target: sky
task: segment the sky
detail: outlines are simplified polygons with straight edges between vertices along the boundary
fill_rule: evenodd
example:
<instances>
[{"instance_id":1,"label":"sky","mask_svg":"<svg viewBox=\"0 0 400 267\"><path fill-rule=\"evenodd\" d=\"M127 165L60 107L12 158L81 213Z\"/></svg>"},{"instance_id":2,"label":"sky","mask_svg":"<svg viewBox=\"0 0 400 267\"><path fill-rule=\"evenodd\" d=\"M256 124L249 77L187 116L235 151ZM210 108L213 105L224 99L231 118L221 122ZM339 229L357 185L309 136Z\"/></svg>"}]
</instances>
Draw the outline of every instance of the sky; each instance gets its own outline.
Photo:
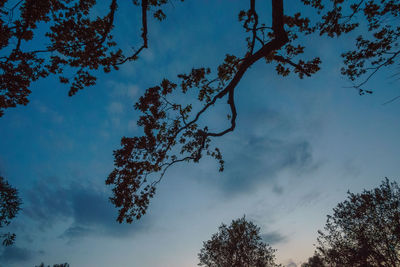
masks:
<instances>
[{"instance_id":1,"label":"sky","mask_svg":"<svg viewBox=\"0 0 400 267\"><path fill-rule=\"evenodd\" d=\"M399 82L391 76L397 69L384 69L367 85L375 91L373 95L359 96L348 80L340 75L341 52L352 45L357 32L337 40L311 35L301 41L307 46L306 54L320 56L323 62L321 71L312 77L301 80L294 76L278 77L272 67L260 61L249 69L236 89L237 126L234 132L213 141L220 147L226 163L225 172L219 173L215 160L204 158L197 164L181 164L169 169L158 188L145 217L131 224L116 223L117 210L109 203L110 189L103 183L113 168L113 150L120 148L120 137L142 135L142 129L135 124L139 114L132 107L147 88L157 85L165 78L177 81L176 74L189 72L193 67L210 66L214 71L227 53L242 55L245 47L244 35L236 16L240 10L248 8L247 1L186 1L173 1L166 6L167 19L161 23L153 20L149 24L149 49L145 50L138 61L127 64L107 75L100 74L97 84L68 97L68 88L58 83L54 77L33 83L29 105L6 110L5 115L0 118L0 174L18 189L23 202L22 209L9 228L17 234L16 245L0 249L0 266L29 266L67 262L72 266L171 267L196 266L202 242L208 240L222 222L226 224L244 215L260 227L263 240L276 249L277 262L293 267L298 266L313 254L318 229L322 229L329 214L337 203L346 199L346 191L357 192L378 186L384 177L399 182L400 125L399 121L400 101L382 104L400 94ZM127 48L140 46L140 11L128 1L120 5L114 32L122 47ZM224 127L220 111L228 108L224 101L216 105L215 112L207 115L207 122L216 127ZM285 1L288 14L296 11L300 7ZM261 12L267 21L270 8L267 4Z\"/></svg>"}]
</instances>

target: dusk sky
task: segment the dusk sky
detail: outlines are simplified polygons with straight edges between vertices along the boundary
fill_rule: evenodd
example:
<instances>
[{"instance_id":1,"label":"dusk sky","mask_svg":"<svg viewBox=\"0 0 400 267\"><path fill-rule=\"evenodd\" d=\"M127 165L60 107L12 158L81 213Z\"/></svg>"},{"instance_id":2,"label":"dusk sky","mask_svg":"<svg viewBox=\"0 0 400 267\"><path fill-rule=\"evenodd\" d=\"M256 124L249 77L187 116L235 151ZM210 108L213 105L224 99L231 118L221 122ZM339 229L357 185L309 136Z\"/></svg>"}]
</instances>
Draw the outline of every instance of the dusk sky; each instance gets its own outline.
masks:
<instances>
[{"instance_id":1,"label":"dusk sky","mask_svg":"<svg viewBox=\"0 0 400 267\"><path fill-rule=\"evenodd\" d=\"M22 209L9 228L17 234L15 246L0 248L0 266L30 266L68 262L72 267L107 266L130 267L178 267L197 266L202 242L208 240L222 222L226 224L244 215L260 227L264 241L276 249L277 262L287 266L298 266L313 254L318 229L323 229L326 219L338 202L345 200L347 191L358 192L378 186L384 177L399 182L400 164L400 100L382 105L400 94L399 80L394 75L400 66L384 69L366 85L375 92L371 95L360 96L356 90L349 88L352 84L340 74L342 52L353 45L358 32L336 39L311 35L303 39L307 56L319 56L323 62L321 70L310 78L286 77L278 76L272 66L261 60L252 66L236 88L237 126L234 132L213 141L221 150L227 166L221 174L214 159L204 157L199 164L183 163L169 169L161 182L145 216L131 224L116 223L117 211L108 200L112 191L104 182L113 167L113 150L120 148L120 137L142 135L142 129L135 124L139 114L132 107L147 88L158 85L164 77L177 82L176 74L187 73L194 67L209 67L214 71L228 53L243 56L246 48L245 35L237 17L241 9L248 9L248 0L201 0L197 1L173 1L165 6L167 19L161 23L151 18L149 26L149 48L142 53L138 61L123 65L120 70L100 75L97 84L68 97L68 87L62 85L53 77L33 83L29 105L5 110L5 115L0 118L0 174L19 190L23 202ZM124 48L140 47L140 10L127 1L119 6L114 34ZM221 102L207 116L208 123L217 129L226 127L226 102ZM270 1L259 1L265 22L270 22ZM299 11L300 5L292 5L295 1L285 1L285 12L292 14ZM98 14L105 13L99 5Z\"/></svg>"}]
</instances>

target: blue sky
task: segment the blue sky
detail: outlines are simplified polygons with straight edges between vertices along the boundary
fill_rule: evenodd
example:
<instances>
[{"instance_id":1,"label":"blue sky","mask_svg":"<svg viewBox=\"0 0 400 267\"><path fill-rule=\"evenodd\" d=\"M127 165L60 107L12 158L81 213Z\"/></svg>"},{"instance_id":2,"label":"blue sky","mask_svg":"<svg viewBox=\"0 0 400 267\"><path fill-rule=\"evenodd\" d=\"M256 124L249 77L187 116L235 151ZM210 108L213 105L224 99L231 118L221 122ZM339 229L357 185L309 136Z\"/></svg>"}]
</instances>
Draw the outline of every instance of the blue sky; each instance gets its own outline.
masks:
<instances>
[{"instance_id":1,"label":"blue sky","mask_svg":"<svg viewBox=\"0 0 400 267\"><path fill-rule=\"evenodd\" d=\"M153 20L149 26L150 49L146 50L139 60L107 75L101 75L96 86L87 88L71 98L67 96L68 89L51 78L33 84L28 106L8 109L0 121L0 173L19 189L23 202L22 210L10 228L18 234L15 246L1 249L0 266L33 266L43 261L47 264L68 262L73 266L196 266L198 253L204 240L208 240L222 222L228 223L244 214L261 228L264 239L277 249L277 261L284 264L299 264L312 255L318 229L322 229L327 215L338 202L344 200L347 190L354 192L377 186L384 176L397 181L400 168L398 153L400 146L399 101L386 105L381 104L400 94L399 82L390 77L396 69L385 69L367 85L376 91L370 96L359 96L355 90L345 88L351 84L340 75L341 51L352 44L352 39L357 33L336 40L311 36L303 40L307 47L307 54L322 57L322 70L311 78L300 80L294 76L279 78L271 66L259 61L246 73L236 90L238 117L236 131L215 141L221 149L226 163L225 172L219 173L215 161L206 158L198 164L184 164L171 168L162 181L146 215L141 220L130 225L115 223L117 212L107 200L111 190L103 184L113 165L112 151L118 148L122 136L141 135L141 130L135 123L138 115L132 106L148 87L158 84L164 77L174 80L177 74L187 72L193 67L208 66L215 69L227 53L242 55L245 45L237 14L240 9L247 9L247 1L204 1L177 2L167 5L167 20L161 23ZM139 10L128 3L120 6L115 34L123 47L139 46L140 25L133 17L139 18ZM223 102L216 105L216 112L207 114L207 122L217 128L223 123L225 114L217 112L229 108ZM298 6L285 6L288 13L295 12ZM267 16L270 9L266 6L262 13Z\"/></svg>"}]
</instances>

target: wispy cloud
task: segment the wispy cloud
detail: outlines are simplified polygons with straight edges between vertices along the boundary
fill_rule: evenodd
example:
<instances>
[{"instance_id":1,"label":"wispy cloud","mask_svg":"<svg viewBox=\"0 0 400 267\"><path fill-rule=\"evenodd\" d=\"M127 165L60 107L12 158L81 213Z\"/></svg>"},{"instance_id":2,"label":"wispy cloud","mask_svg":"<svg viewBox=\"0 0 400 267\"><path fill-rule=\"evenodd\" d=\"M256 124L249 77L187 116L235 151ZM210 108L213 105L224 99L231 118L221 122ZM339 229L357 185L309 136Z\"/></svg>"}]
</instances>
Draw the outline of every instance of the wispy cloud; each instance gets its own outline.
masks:
<instances>
[{"instance_id":1,"label":"wispy cloud","mask_svg":"<svg viewBox=\"0 0 400 267\"><path fill-rule=\"evenodd\" d=\"M283 235L280 233L276 231L272 231L261 235L262 240L268 244L271 245L275 245L275 244L283 242L287 240L287 238Z\"/></svg>"},{"instance_id":2,"label":"wispy cloud","mask_svg":"<svg viewBox=\"0 0 400 267\"><path fill-rule=\"evenodd\" d=\"M55 179L50 180L46 179L39 182L27 193L26 204L23 213L40 225L40 229L44 230L61 221L72 221L71 225L59 236L70 240L74 240L91 235L106 235L114 237L124 237L139 232L144 231L150 227L151 222L147 215L142 220L129 224L119 224L116 220L117 211L108 200L108 195L103 191L93 185L83 186L77 183L73 183L68 185L63 185Z\"/></svg>"},{"instance_id":3,"label":"wispy cloud","mask_svg":"<svg viewBox=\"0 0 400 267\"><path fill-rule=\"evenodd\" d=\"M33 259L35 254L40 254L40 252L35 252L26 248L22 248L15 246L7 246L6 248L5 246L0 256L0 261L4 263L11 264L17 263L21 264L30 260Z\"/></svg>"},{"instance_id":4,"label":"wispy cloud","mask_svg":"<svg viewBox=\"0 0 400 267\"><path fill-rule=\"evenodd\" d=\"M108 81L107 84L110 89L110 95L114 98L120 98L133 100L137 97L140 90L138 86L135 84L122 82L112 81Z\"/></svg>"},{"instance_id":5,"label":"wispy cloud","mask_svg":"<svg viewBox=\"0 0 400 267\"><path fill-rule=\"evenodd\" d=\"M252 111L242 114L243 118L238 123L236 131L221 142L221 140L216 140L216 145L221 149L225 163L225 169L223 173L217 177L214 175L209 181L220 188L227 195L233 195L251 192L259 186L266 183L271 183L273 192L277 194L282 194L286 188L278 184L273 180L282 172L291 172L295 174L312 170L318 165L314 162L311 142L308 137L298 133L294 134L294 129L296 129L296 122L282 113L276 110L265 109L261 111ZM211 122L215 121L215 118L210 118Z\"/></svg>"},{"instance_id":6,"label":"wispy cloud","mask_svg":"<svg viewBox=\"0 0 400 267\"><path fill-rule=\"evenodd\" d=\"M110 101L105 108L107 114L105 119L105 124L108 129L113 127L113 131L117 130L126 133L126 131L131 132L135 131L136 127L136 119L135 114L133 111L133 105L137 102L140 91L140 88L135 84L127 82L112 81L108 81L107 86L109 89L109 97Z\"/></svg>"},{"instance_id":7,"label":"wispy cloud","mask_svg":"<svg viewBox=\"0 0 400 267\"><path fill-rule=\"evenodd\" d=\"M112 114L120 114L124 111L124 107L122 103L120 102L113 101L115 102L111 102L108 107L108 112Z\"/></svg>"},{"instance_id":8,"label":"wispy cloud","mask_svg":"<svg viewBox=\"0 0 400 267\"><path fill-rule=\"evenodd\" d=\"M286 170L293 171L305 169L311 165L312 161L312 151L311 144L306 140L286 140L272 139L267 137L263 138L254 137L246 141L239 141L235 143L235 148L230 148L225 150L226 170L219 182L221 189L227 193L239 193L248 192L261 183L271 180L277 176L281 171ZM275 193L282 193L283 189L275 185Z\"/></svg>"},{"instance_id":9,"label":"wispy cloud","mask_svg":"<svg viewBox=\"0 0 400 267\"><path fill-rule=\"evenodd\" d=\"M298 266L294 261L290 260L289 261L285 266L288 267L297 267Z\"/></svg>"},{"instance_id":10,"label":"wispy cloud","mask_svg":"<svg viewBox=\"0 0 400 267\"><path fill-rule=\"evenodd\" d=\"M49 118L52 122L60 124L61 123L64 121L64 117L58 112L54 110L49 107L38 101L35 101L33 104L40 113L44 116Z\"/></svg>"}]
</instances>

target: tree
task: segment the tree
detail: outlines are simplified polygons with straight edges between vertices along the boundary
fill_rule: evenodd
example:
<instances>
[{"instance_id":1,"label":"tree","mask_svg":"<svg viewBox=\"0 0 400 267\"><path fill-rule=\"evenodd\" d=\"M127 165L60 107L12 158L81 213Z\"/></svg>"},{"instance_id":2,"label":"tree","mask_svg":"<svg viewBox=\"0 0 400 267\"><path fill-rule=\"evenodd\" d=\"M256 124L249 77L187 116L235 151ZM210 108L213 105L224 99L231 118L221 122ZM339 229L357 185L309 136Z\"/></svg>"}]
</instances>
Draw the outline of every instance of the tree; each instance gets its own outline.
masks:
<instances>
[{"instance_id":1,"label":"tree","mask_svg":"<svg viewBox=\"0 0 400 267\"><path fill-rule=\"evenodd\" d=\"M142 12L142 32L141 37L142 43L138 49L132 52L127 56L117 45L111 33L115 23L114 21L117 8L117 0L110 0L108 10L104 16L93 15L96 0L21 0L17 1L1 0L0 6L0 117L4 114L4 109L21 105L25 105L29 102L28 96L31 92L29 88L32 82L52 74L58 75L60 82L70 85L69 96L73 95L85 87L95 85L96 77L93 72L100 69L107 73L124 63L135 60L143 49L148 47L147 34L147 13L150 8L156 8L153 13L154 17L160 20L164 19L165 15L159 7L167 3L167 0L132 0L133 5L141 6ZM76 73L68 78L70 72ZM39 23L44 29L38 29ZM37 46L37 42L41 42L41 47Z\"/></svg>"},{"instance_id":2,"label":"tree","mask_svg":"<svg viewBox=\"0 0 400 267\"><path fill-rule=\"evenodd\" d=\"M210 240L203 243L203 247L198 255L200 261L199 266L216 267L267 267L278 266L274 261L275 257L274 254L275 250L263 242L259 234L260 228L254 224L243 216L244 217L232 221L231 225L228 228L225 224L221 224L218 233L214 234Z\"/></svg>"},{"instance_id":3,"label":"tree","mask_svg":"<svg viewBox=\"0 0 400 267\"><path fill-rule=\"evenodd\" d=\"M194 68L187 73L178 75L178 83L165 79L157 86L149 88L136 104L135 109L142 114L138 122L144 129L144 135L136 137L122 137L121 148L114 151L115 167L106 180L106 184L111 185L113 192L111 200L119 210L118 222L137 220L145 213L158 185L168 168L179 162L199 162L204 155L212 156L220 163L220 172L224 167L221 151L210 144L212 140L234 131L238 114L235 104L235 90L243 76L254 63L261 60L274 65L278 75L286 76L293 72L301 78L310 76L319 70L321 61L318 55L308 59L302 57L306 49L300 38L311 33L336 37L364 26L361 22L367 23L368 33L357 39L355 51L344 51L344 66L341 72L355 82L354 86L361 94L372 93L363 87L372 76L384 67L395 63L399 54L399 29L396 22L399 16L400 4L394 0L300 0L305 12L312 12L308 17L300 13L288 14L284 12L284 0L271 0L272 7L270 17L260 17L255 0L248 0L249 8L239 12L238 19L248 36L245 40L246 47L241 55L226 55L224 60L216 69L215 74L207 67ZM59 76L60 82L70 84L69 95L73 95L85 87L95 84L96 78L94 71L100 69L108 72L127 62L136 60L142 51L149 46L147 21L149 11L158 21L166 18L164 6L168 0L134 0L133 4L141 8L141 43L138 49L126 54L114 40L112 33L118 5L117 0L110 0L106 15L94 18L92 13L96 0L21 0L7 6L10 1L0 1L0 49L4 55L0 56L0 116L4 109L27 103L31 82L54 74ZM228 124L225 128L213 131L207 124L201 124L204 114L211 110L216 103L226 101L229 107ZM39 23L46 25L45 36L48 43L38 50L29 50L29 46L40 33L37 29ZM184 103L176 101L178 92L185 94L196 91L197 99ZM72 70L76 74L71 78L67 76Z\"/></svg>"},{"instance_id":4,"label":"tree","mask_svg":"<svg viewBox=\"0 0 400 267\"><path fill-rule=\"evenodd\" d=\"M94 85L95 77L89 73L89 70L103 67L106 72L122 57L121 51L112 52L108 51L115 45L110 34L116 8L116 1L112 1L109 12L105 17L91 20L89 13L96 1L89 0L85 1L46 1L27 0L14 3L7 1L0 1L0 48L2 52L0 59L0 117L3 113L3 109L28 104L29 88L32 82L52 74L59 74L61 83L70 83L69 79L62 74L66 65L77 70L68 94L72 95L85 86ZM51 43L36 50L32 49L30 45L37 36L37 25L44 22L49 29L44 35Z\"/></svg>"},{"instance_id":5,"label":"tree","mask_svg":"<svg viewBox=\"0 0 400 267\"><path fill-rule=\"evenodd\" d=\"M62 263L64 264L54 264L53 267L69 267L71 266L67 263ZM34 266L37 267L46 267L46 266L43 262L38 266ZM47 267L50 267L50 265L47 265Z\"/></svg>"},{"instance_id":6,"label":"tree","mask_svg":"<svg viewBox=\"0 0 400 267\"><path fill-rule=\"evenodd\" d=\"M20 209L21 201L18 196L18 192L15 188L11 187L5 179L0 175L0 228L1 228L10 224L12 219L15 217ZM3 239L2 244L6 246L13 244L15 240L16 236L14 233L7 233L3 234L0 234L0 237Z\"/></svg>"},{"instance_id":7,"label":"tree","mask_svg":"<svg viewBox=\"0 0 400 267\"><path fill-rule=\"evenodd\" d=\"M363 33L357 37L354 50L347 51L343 52L344 65L341 70L343 75L347 76L354 83L353 87L358 90L361 95L366 93L371 94L372 90L364 87L371 78L379 71L385 67L390 66L397 62L400 51L400 28L398 23L398 19L400 15L400 2L397 0L371 0L367 1L363 0L352 1L332 0L333 8L325 8L328 1L318 0L301 0L306 3L313 6L323 13L320 22L317 23L317 27L321 35L325 34L331 37L337 36L352 31L357 28L364 28Z\"/></svg>"},{"instance_id":8,"label":"tree","mask_svg":"<svg viewBox=\"0 0 400 267\"><path fill-rule=\"evenodd\" d=\"M122 137L121 148L114 152L115 168L110 174L105 183L113 186L113 196L111 200L119 210L118 222L131 222L134 218L139 219L147 210L150 200L154 195L158 184L169 167L179 162L199 162L204 155L214 157L220 164L220 172L225 168L221 152L218 148L211 145L211 140L234 131L236 124L237 113L235 103L235 90L239 82L248 69L257 61L262 60L269 64L274 64L278 75L286 76L293 72L301 78L311 75L318 71L321 60L317 57L309 60L299 58L304 52L305 47L299 43L299 36L317 32L322 35L333 37L352 31L360 25L354 19L356 14L364 15L374 40L367 43L362 37L357 39L357 50L344 53L345 66L341 71L353 80L371 71L370 75L375 73L382 67L393 63L398 54L394 49L399 49L397 23L387 24L382 22L387 16L398 17L400 6L394 1L340 1L302 0L303 5L315 8L320 15L319 20L314 24L307 18L298 13L290 15L284 13L283 0L272 0L272 25L268 26L260 21L254 0L250 0L249 10L239 12L239 20L248 34L247 49L242 57L227 54L224 61L218 68L215 75L211 77L211 68L193 68L190 73L178 75L179 83L164 79L159 86L149 88L136 104L135 109L142 113L137 125L144 127L144 135L139 137ZM213 132L206 123L200 124L201 119L217 102L226 100L231 112L227 116L229 122L227 127ZM180 103L174 101L174 95L180 91L184 94L195 89L199 101L203 103L201 108L194 112L192 103ZM365 81L355 86L360 94L372 92L361 88L370 78L369 75ZM326 7L322 3L331 4L331 8ZM371 62L371 66L367 66L367 62Z\"/></svg>"},{"instance_id":9,"label":"tree","mask_svg":"<svg viewBox=\"0 0 400 267\"><path fill-rule=\"evenodd\" d=\"M307 262L302 264L301 267L325 267L326 265L326 264L322 258L318 253L315 253L314 256L310 257Z\"/></svg>"},{"instance_id":10,"label":"tree","mask_svg":"<svg viewBox=\"0 0 400 267\"><path fill-rule=\"evenodd\" d=\"M400 188L396 182L390 182L386 177L379 187L371 190L364 190L361 194L356 194L348 192L348 198L344 201L338 204L333 210L333 215L328 215L325 231L319 231L318 244L316 254L320 261L324 262L325 266L361 266L365 267L386 266L400 266Z\"/></svg>"}]
</instances>

